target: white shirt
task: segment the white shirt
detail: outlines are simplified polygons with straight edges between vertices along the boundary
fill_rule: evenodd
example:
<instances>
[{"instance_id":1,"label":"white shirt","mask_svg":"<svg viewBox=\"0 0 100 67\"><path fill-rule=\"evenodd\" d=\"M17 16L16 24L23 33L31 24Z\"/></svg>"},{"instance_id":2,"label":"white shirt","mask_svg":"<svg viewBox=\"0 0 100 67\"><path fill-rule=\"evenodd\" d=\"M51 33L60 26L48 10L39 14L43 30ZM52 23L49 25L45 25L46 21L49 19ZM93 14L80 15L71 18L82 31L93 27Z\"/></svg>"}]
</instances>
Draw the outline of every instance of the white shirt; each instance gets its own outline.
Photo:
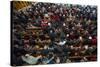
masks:
<instances>
[{"instance_id":1,"label":"white shirt","mask_svg":"<svg viewBox=\"0 0 100 67\"><path fill-rule=\"evenodd\" d=\"M63 45L67 42L66 41L62 41L57 44L59 45Z\"/></svg>"},{"instance_id":2,"label":"white shirt","mask_svg":"<svg viewBox=\"0 0 100 67\"><path fill-rule=\"evenodd\" d=\"M26 56L28 57L22 56L22 60L29 64L36 64L37 63L39 58L31 56Z\"/></svg>"}]
</instances>

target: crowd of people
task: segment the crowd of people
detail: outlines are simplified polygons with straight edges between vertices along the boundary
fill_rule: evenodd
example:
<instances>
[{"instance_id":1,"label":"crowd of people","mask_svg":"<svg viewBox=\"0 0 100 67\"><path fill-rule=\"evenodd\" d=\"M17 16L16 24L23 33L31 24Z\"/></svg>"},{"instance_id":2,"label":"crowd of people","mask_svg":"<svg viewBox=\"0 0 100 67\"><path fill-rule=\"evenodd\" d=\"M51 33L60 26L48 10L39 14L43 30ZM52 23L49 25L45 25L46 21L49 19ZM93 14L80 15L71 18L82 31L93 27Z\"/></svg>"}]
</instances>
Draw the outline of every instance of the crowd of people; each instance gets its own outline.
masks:
<instances>
[{"instance_id":1,"label":"crowd of people","mask_svg":"<svg viewBox=\"0 0 100 67\"><path fill-rule=\"evenodd\" d=\"M57 64L61 63L78 62L83 62L96 61L97 59L97 8L96 6L82 5L63 4L57 3L59 4L51 3L44 3L38 2L40 3L35 3L33 2L31 6L30 4L30 7L23 10L18 11L13 9L12 12L12 36L11 55L11 65L19 66L24 65L30 65L49 64Z\"/></svg>"}]
</instances>

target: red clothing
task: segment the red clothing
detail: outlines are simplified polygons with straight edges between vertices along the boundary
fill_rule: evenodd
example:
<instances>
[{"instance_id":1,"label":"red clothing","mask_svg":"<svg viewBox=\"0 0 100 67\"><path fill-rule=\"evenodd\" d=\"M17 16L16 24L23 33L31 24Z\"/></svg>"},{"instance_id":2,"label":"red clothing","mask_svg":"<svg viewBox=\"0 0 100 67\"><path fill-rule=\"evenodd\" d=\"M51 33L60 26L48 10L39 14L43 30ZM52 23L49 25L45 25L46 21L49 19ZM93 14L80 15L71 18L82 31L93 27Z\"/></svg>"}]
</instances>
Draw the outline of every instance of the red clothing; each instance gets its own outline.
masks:
<instances>
[{"instance_id":1,"label":"red clothing","mask_svg":"<svg viewBox=\"0 0 100 67\"><path fill-rule=\"evenodd\" d=\"M55 20L59 20L59 16L57 15L51 15L51 19Z\"/></svg>"},{"instance_id":2,"label":"red clothing","mask_svg":"<svg viewBox=\"0 0 100 67\"><path fill-rule=\"evenodd\" d=\"M47 20L43 20L41 24L42 29L45 29L48 25Z\"/></svg>"},{"instance_id":3,"label":"red clothing","mask_svg":"<svg viewBox=\"0 0 100 67\"><path fill-rule=\"evenodd\" d=\"M92 39L92 45L97 45L97 39L95 38L96 39Z\"/></svg>"},{"instance_id":4,"label":"red clothing","mask_svg":"<svg viewBox=\"0 0 100 67\"><path fill-rule=\"evenodd\" d=\"M42 23L41 26L43 27L47 27L49 25L46 23Z\"/></svg>"}]
</instances>

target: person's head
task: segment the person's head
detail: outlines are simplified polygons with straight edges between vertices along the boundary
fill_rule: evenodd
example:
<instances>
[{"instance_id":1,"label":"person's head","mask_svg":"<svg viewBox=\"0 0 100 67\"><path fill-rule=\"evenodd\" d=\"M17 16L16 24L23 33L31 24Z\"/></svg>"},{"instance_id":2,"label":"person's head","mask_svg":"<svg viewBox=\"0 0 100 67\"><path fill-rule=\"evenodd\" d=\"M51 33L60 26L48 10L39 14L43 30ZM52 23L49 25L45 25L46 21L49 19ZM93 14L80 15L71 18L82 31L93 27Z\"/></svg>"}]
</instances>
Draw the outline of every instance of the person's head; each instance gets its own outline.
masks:
<instances>
[{"instance_id":1,"label":"person's head","mask_svg":"<svg viewBox=\"0 0 100 67\"><path fill-rule=\"evenodd\" d=\"M51 53L47 55L49 59L50 58L53 57L53 54Z\"/></svg>"}]
</instances>

